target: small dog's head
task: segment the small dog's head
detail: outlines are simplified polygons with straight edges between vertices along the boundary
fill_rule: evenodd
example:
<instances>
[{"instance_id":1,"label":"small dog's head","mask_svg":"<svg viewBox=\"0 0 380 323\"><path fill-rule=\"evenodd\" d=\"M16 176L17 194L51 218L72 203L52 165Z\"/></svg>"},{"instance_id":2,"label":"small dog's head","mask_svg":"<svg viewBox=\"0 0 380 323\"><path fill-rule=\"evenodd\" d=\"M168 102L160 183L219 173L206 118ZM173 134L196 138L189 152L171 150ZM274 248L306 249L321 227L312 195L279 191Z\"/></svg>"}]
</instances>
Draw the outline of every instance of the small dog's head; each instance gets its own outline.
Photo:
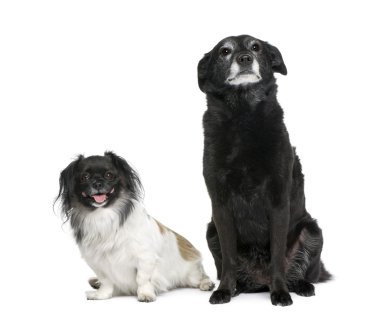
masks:
<instances>
[{"instance_id":1,"label":"small dog's head","mask_svg":"<svg viewBox=\"0 0 380 323\"><path fill-rule=\"evenodd\" d=\"M273 73L276 72L286 75L287 71L280 52L277 48L263 41L247 35L226 38L221 41L208 53L201 59L198 65L198 81L200 89L205 93L209 93L223 91L227 88L234 87L232 88L241 87L249 88L258 84L267 82L273 79Z\"/></svg>"},{"instance_id":2,"label":"small dog's head","mask_svg":"<svg viewBox=\"0 0 380 323\"><path fill-rule=\"evenodd\" d=\"M63 211L66 215L74 207L81 205L91 209L110 206L119 196L123 191L127 195L129 199L138 199L142 188L140 181L136 173L124 159L111 152L105 152L104 156L91 156L86 158L81 154L61 172L60 179L60 187L57 199L61 198Z\"/></svg>"}]
</instances>

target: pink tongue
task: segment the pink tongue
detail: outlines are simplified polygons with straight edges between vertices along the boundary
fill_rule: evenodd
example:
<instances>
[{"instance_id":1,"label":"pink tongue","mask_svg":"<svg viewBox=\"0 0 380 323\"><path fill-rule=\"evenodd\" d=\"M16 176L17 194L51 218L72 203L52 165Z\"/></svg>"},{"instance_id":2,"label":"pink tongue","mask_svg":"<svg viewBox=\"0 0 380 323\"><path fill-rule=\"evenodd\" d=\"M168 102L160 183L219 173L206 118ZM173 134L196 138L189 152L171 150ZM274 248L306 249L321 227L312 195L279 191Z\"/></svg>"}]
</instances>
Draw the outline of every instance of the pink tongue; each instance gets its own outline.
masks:
<instances>
[{"instance_id":1,"label":"pink tongue","mask_svg":"<svg viewBox=\"0 0 380 323\"><path fill-rule=\"evenodd\" d=\"M95 199L94 200L98 203L103 203L107 198L106 194L102 194L100 195L94 195L91 197Z\"/></svg>"}]
</instances>

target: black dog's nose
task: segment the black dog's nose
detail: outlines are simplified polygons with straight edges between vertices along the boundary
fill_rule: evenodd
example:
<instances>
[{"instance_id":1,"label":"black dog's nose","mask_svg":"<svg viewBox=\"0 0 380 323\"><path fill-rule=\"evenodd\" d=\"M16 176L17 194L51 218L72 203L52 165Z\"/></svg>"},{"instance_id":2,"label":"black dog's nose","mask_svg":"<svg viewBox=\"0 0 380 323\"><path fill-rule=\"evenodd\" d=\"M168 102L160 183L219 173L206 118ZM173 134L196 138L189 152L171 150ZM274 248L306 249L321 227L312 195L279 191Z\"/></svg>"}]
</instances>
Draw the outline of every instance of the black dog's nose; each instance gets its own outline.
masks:
<instances>
[{"instance_id":1,"label":"black dog's nose","mask_svg":"<svg viewBox=\"0 0 380 323\"><path fill-rule=\"evenodd\" d=\"M103 183L98 181L94 183L93 186L94 188L98 190L102 189L104 185L103 184Z\"/></svg>"},{"instance_id":2,"label":"black dog's nose","mask_svg":"<svg viewBox=\"0 0 380 323\"><path fill-rule=\"evenodd\" d=\"M240 54L237 58L237 62L241 65L244 66L252 64L253 60L253 55L246 53L242 53L244 54Z\"/></svg>"}]
</instances>

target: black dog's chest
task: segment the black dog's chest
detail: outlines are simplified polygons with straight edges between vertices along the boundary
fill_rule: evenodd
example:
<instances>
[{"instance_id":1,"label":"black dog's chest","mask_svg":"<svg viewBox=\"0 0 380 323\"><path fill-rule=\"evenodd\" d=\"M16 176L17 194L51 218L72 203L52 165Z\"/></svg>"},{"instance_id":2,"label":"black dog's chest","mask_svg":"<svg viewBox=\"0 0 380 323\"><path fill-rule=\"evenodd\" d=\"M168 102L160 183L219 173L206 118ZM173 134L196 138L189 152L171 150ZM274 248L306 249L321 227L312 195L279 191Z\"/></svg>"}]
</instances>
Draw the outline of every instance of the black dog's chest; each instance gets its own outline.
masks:
<instances>
[{"instance_id":1,"label":"black dog's chest","mask_svg":"<svg viewBox=\"0 0 380 323\"><path fill-rule=\"evenodd\" d=\"M267 249L269 242L268 197L269 193L267 187L271 175L274 171L273 161L276 155L277 145L277 138L271 124L269 124L257 114L240 115L235 118L224 118L206 112L204 119L205 139L204 162L204 176L211 199L229 209L234 217L234 223L238 234L238 238L240 246L253 245L263 250Z\"/></svg>"},{"instance_id":2,"label":"black dog's chest","mask_svg":"<svg viewBox=\"0 0 380 323\"><path fill-rule=\"evenodd\" d=\"M214 181L219 183L219 185L227 185L229 189L246 192L254 190L257 186L262 185L270 165L268 154L271 149L271 144L266 144L265 135L258 124L251 118L242 116L242 117L229 120L224 120L217 122L213 121L209 122L207 116L205 119L205 142L204 161L206 181Z\"/></svg>"}]
</instances>

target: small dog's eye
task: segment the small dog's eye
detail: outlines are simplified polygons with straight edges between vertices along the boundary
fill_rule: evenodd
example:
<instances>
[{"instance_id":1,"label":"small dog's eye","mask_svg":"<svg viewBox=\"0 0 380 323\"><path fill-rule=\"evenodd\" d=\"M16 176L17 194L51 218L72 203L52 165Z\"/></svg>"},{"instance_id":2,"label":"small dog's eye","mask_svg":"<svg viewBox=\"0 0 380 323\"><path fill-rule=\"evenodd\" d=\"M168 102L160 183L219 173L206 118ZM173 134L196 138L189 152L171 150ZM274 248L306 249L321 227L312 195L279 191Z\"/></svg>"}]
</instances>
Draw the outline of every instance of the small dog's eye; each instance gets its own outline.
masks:
<instances>
[{"instance_id":1,"label":"small dog's eye","mask_svg":"<svg viewBox=\"0 0 380 323\"><path fill-rule=\"evenodd\" d=\"M260 48L259 44L256 43L252 45L251 49L252 51L256 51L256 52L260 50Z\"/></svg>"},{"instance_id":2,"label":"small dog's eye","mask_svg":"<svg viewBox=\"0 0 380 323\"><path fill-rule=\"evenodd\" d=\"M113 173L112 173L108 171L108 172L105 173L104 177L108 180L113 180L114 178L114 177Z\"/></svg>"},{"instance_id":3,"label":"small dog's eye","mask_svg":"<svg viewBox=\"0 0 380 323\"><path fill-rule=\"evenodd\" d=\"M83 173L81 176L81 181L84 182L88 181L90 177L89 173Z\"/></svg>"},{"instance_id":4,"label":"small dog's eye","mask_svg":"<svg viewBox=\"0 0 380 323\"><path fill-rule=\"evenodd\" d=\"M223 47L222 49L221 47L220 54L224 56L225 56L229 55L232 51L231 49L227 47Z\"/></svg>"}]
</instances>

